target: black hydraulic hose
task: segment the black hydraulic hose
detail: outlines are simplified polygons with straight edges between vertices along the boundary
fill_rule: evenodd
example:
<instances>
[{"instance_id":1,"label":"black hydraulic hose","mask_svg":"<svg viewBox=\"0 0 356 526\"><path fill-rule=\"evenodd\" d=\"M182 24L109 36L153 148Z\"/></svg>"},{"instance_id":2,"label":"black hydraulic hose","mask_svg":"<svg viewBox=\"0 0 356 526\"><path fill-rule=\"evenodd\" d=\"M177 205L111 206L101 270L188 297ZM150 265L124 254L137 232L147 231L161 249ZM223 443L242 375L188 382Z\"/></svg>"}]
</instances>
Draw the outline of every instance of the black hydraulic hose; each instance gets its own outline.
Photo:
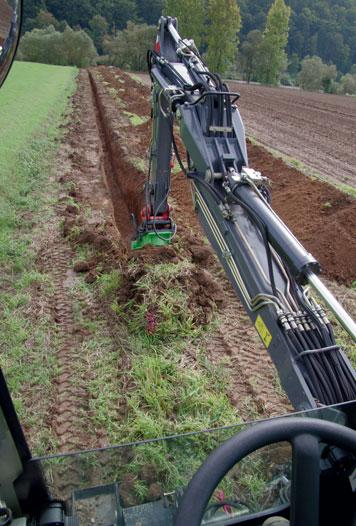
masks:
<instances>
[{"instance_id":1,"label":"black hydraulic hose","mask_svg":"<svg viewBox=\"0 0 356 526\"><path fill-rule=\"evenodd\" d=\"M318 383L316 378L314 372L309 363L305 363L306 373L303 376L313 396L320 399L320 393L318 390ZM290 328L285 331L285 335L289 343L289 347L293 349L297 357L300 353L299 349L299 342L295 340L295 336Z\"/></svg>"},{"instance_id":2,"label":"black hydraulic hose","mask_svg":"<svg viewBox=\"0 0 356 526\"><path fill-rule=\"evenodd\" d=\"M347 366L339 353L337 352L327 356L335 371L335 375L337 379L337 382L345 395L347 400L353 400L356 396L356 388L354 380ZM333 331L329 327L322 323L310 307L305 303L304 298L300 298L301 303L305 309L312 318L319 330L323 342L323 346L327 347L327 346L335 344L335 340L333 335ZM345 397L341 400L345 402Z\"/></svg>"},{"instance_id":3,"label":"black hydraulic hose","mask_svg":"<svg viewBox=\"0 0 356 526\"><path fill-rule=\"evenodd\" d=\"M324 353L317 354L315 353L308 356L312 365L319 373L318 375L326 390L327 390L330 403L335 403L344 401L342 393L340 389L338 377L335 373L334 369L331 364L329 360L329 356ZM308 350L313 348L313 346L308 344L311 342L307 342ZM304 339L306 336L305 331L301 335Z\"/></svg>"},{"instance_id":4,"label":"black hydraulic hose","mask_svg":"<svg viewBox=\"0 0 356 526\"><path fill-rule=\"evenodd\" d=\"M319 400L325 404L332 404L335 399L335 394L331 385L329 379L325 374L323 369L320 365L317 357L312 354L304 355L304 363L308 363L313 370L317 379L318 385L323 393L323 397Z\"/></svg>"},{"instance_id":5,"label":"black hydraulic hose","mask_svg":"<svg viewBox=\"0 0 356 526\"><path fill-rule=\"evenodd\" d=\"M318 360L320 364L325 370L327 374L324 379L328 382L329 388L332 391L336 401L341 403L343 400L342 394L339 385L338 380L325 352L319 355L315 355L315 360ZM313 349L312 338L309 338L307 331L303 331L302 333L305 340L309 350Z\"/></svg>"},{"instance_id":6,"label":"black hydraulic hose","mask_svg":"<svg viewBox=\"0 0 356 526\"><path fill-rule=\"evenodd\" d=\"M345 396L340 393L341 397L341 401L344 401L346 396L347 399L353 399L356 394L356 389L351 387L354 381L350 372L346 365L342 359L340 353L331 353L331 355L326 356L323 358L327 359L330 366L334 372L335 383ZM335 339L334 339L332 331L329 330L329 327L325 327L328 332L328 338L330 345L335 344Z\"/></svg>"},{"instance_id":7,"label":"black hydraulic hose","mask_svg":"<svg viewBox=\"0 0 356 526\"><path fill-rule=\"evenodd\" d=\"M356 390L352 387L354 381L350 372L341 356L338 352L333 352L327 354L323 353L319 358L319 363L321 362L326 373L331 380L335 393L335 398L333 403L354 399L356 395ZM312 338L316 349L325 346L335 345L335 340L331 336L331 332L323 330L323 335L315 330L310 332ZM317 334L323 337L322 342L318 342ZM315 320L320 327L321 323L320 321L315 315ZM303 307L308 307L305 303ZM312 310L310 313L314 314Z\"/></svg>"},{"instance_id":8,"label":"black hydraulic hose","mask_svg":"<svg viewBox=\"0 0 356 526\"><path fill-rule=\"evenodd\" d=\"M179 40L180 44L184 45L186 47L201 61L203 65L207 68L207 64L206 63L202 57L199 52L195 47L195 49L187 44L188 43L180 38Z\"/></svg>"},{"instance_id":9,"label":"black hydraulic hose","mask_svg":"<svg viewBox=\"0 0 356 526\"><path fill-rule=\"evenodd\" d=\"M215 77L211 72L205 71L199 71L195 69L194 72L200 76L204 76L205 75L213 80L215 84L215 88L218 89L217 82ZM209 86L208 83L203 80L206 86L206 89L209 90Z\"/></svg>"},{"instance_id":10,"label":"black hydraulic hose","mask_svg":"<svg viewBox=\"0 0 356 526\"><path fill-rule=\"evenodd\" d=\"M338 402L344 402L344 397L342 391L342 386L340 385L340 381L343 375L337 375L335 369L330 362L328 354L321 353L320 357L320 361L327 372L331 382L333 388L335 393L335 400ZM331 355L331 361L333 358Z\"/></svg>"},{"instance_id":11,"label":"black hydraulic hose","mask_svg":"<svg viewBox=\"0 0 356 526\"><path fill-rule=\"evenodd\" d=\"M316 348L314 349L321 348L323 344L323 343L319 341L318 337L318 333L313 329L311 329L306 331L309 337L312 342L313 343L311 348Z\"/></svg>"},{"instance_id":12,"label":"black hydraulic hose","mask_svg":"<svg viewBox=\"0 0 356 526\"><path fill-rule=\"evenodd\" d=\"M319 360L320 364L325 370L327 374L324 379L328 381L329 388L333 393L334 398L335 396L335 401L339 402L343 402L343 397L339 385L338 380L332 367L325 353L321 353L321 356L315 356L315 360ZM303 336L306 341L307 345L310 350L314 348L313 341L312 337L309 336L308 331L303 331Z\"/></svg>"},{"instance_id":13,"label":"black hydraulic hose","mask_svg":"<svg viewBox=\"0 0 356 526\"><path fill-rule=\"evenodd\" d=\"M315 381L315 386L319 395L319 401L325 404L330 404L335 403L335 395L333 387L328 376L324 374L324 371L320 364L318 360L318 356L314 356L313 354L309 354L304 356L304 364L308 367L309 371L313 371L313 377ZM303 335L298 329L294 331L295 338L299 341L300 349L309 350Z\"/></svg>"},{"instance_id":14,"label":"black hydraulic hose","mask_svg":"<svg viewBox=\"0 0 356 526\"><path fill-rule=\"evenodd\" d=\"M327 326L331 340L334 341L335 337L333 327L330 322L326 324L328 325Z\"/></svg>"},{"instance_id":15,"label":"black hydraulic hose","mask_svg":"<svg viewBox=\"0 0 356 526\"><path fill-rule=\"evenodd\" d=\"M233 200L234 198L235 203L243 207L250 215L259 229L263 239L266 251L268 267L272 291L275 297L278 297L274 276L272 254L270 247L269 231L267 226L262 220L256 212L249 205L239 198L232 192Z\"/></svg>"},{"instance_id":16,"label":"black hydraulic hose","mask_svg":"<svg viewBox=\"0 0 356 526\"><path fill-rule=\"evenodd\" d=\"M193 85L184 84L184 90L187 91L192 92L198 90L201 92L202 92L205 87L202 82L198 82Z\"/></svg>"},{"instance_id":17,"label":"black hydraulic hose","mask_svg":"<svg viewBox=\"0 0 356 526\"><path fill-rule=\"evenodd\" d=\"M349 398L348 387L349 382L345 378L345 376L340 365L340 357L339 352L333 352L328 354L322 353L321 357L320 357L329 373L329 375L332 380L338 399L338 401L343 402L345 399L345 395Z\"/></svg>"},{"instance_id":18,"label":"black hydraulic hose","mask_svg":"<svg viewBox=\"0 0 356 526\"><path fill-rule=\"evenodd\" d=\"M337 354L336 357L337 358L339 367L343 370L343 378L345 379L341 384L344 390L346 390L347 394L348 400L352 400L356 398L356 387L354 379L351 373L346 364L340 355L341 354Z\"/></svg>"}]
</instances>

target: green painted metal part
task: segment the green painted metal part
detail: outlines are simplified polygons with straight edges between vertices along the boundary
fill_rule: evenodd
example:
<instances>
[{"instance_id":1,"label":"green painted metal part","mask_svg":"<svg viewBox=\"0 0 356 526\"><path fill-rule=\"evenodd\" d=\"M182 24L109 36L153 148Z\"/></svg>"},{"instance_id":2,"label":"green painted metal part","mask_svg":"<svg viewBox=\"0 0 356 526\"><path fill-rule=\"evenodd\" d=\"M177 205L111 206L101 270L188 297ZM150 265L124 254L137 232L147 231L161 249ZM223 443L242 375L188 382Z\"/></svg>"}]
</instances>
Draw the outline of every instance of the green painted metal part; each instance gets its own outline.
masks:
<instances>
[{"instance_id":1,"label":"green painted metal part","mask_svg":"<svg viewBox=\"0 0 356 526\"><path fill-rule=\"evenodd\" d=\"M160 231L156 233L155 231L150 231L140 235L134 240L132 241L131 246L132 250L137 250L141 249L145 246L149 245L154 246L164 246L170 243L172 238L172 233L171 229L166 231Z\"/></svg>"}]
</instances>

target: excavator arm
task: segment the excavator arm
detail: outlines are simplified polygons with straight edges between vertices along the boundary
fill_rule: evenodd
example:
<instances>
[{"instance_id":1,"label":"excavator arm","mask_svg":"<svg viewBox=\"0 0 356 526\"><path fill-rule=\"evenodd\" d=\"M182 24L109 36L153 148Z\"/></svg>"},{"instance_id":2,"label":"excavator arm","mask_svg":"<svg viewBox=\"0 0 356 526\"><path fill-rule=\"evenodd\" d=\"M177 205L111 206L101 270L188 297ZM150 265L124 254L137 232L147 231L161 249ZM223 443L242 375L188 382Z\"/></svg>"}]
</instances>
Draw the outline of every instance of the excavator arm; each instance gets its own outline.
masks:
<instances>
[{"instance_id":1,"label":"excavator arm","mask_svg":"<svg viewBox=\"0 0 356 526\"><path fill-rule=\"evenodd\" d=\"M176 228L171 218L168 202L172 159L175 155L183 171L192 184L195 208L208 238L278 371L283 386L294 407L299 410L351 400L356 397L356 379L355 372L340 346L336 344L332 327L324 310L310 294L310 288L314 288L331 309L345 329L356 339L356 325L319 279L320 266L317 260L303 247L270 206L271 192L267 178L249 166L244 128L236 102L240 94L231 92L218 75L210 72L192 41L180 39L175 18L161 16L155 48L148 55L149 70L152 81L152 106L153 128L148 179L145 188L146 203L132 248L141 248L148 244L163 245L170 242L175 233ZM177 128L187 154L187 162L185 167L175 137Z\"/></svg>"}]
</instances>

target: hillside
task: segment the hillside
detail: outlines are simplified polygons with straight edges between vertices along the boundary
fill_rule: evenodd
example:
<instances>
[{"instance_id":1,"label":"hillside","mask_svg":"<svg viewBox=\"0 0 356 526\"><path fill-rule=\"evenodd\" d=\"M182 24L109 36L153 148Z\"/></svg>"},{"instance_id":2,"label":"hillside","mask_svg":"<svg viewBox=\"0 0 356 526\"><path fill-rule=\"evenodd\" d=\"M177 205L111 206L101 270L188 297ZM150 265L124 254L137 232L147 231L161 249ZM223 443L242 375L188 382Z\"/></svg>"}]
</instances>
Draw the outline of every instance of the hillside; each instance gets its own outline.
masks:
<instances>
[{"instance_id":1,"label":"hillside","mask_svg":"<svg viewBox=\"0 0 356 526\"><path fill-rule=\"evenodd\" d=\"M334 63L340 72L347 72L356 61L356 0L285 0L292 9L288 50L290 58L294 53L301 59L307 55L319 55L326 63ZM105 17L109 23L110 30L124 28L129 20L145 22L149 24L155 24L159 17L164 6L164 0L118 0L114 2L107 0L82 0L74 4L69 0L28 0L25 4L25 19L33 19L40 9L47 9L59 20L65 20L72 26L89 27L91 18L98 14ZM272 0L238 0L242 19L241 41L245 40L247 33L253 29L264 29L267 13L272 4Z\"/></svg>"}]
</instances>

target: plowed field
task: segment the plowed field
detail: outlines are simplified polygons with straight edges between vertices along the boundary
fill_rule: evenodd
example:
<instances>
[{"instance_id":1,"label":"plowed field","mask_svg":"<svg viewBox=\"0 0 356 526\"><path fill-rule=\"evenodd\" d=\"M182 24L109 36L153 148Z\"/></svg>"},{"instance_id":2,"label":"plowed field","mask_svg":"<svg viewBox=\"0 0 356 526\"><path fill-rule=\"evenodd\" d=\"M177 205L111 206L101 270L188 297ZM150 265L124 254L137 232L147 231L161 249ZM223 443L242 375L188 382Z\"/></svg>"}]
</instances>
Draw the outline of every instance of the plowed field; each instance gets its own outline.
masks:
<instances>
[{"instance_id":1,"label":"plowed field","mask_svg":"<svg viewBox=\"0 0 356 526\"><path fill-rule=\"evenodd\" d=\"M329 181L342 183L355 187L356 183L356 99L352 97L313 93L299 90L267 87L230 82L231 89L239 91L241 95L239 106L245 125L247 133L253 136L261 143L265 145L302 162L307 167L312 169Z\"/></svg>"}]
</instances>

